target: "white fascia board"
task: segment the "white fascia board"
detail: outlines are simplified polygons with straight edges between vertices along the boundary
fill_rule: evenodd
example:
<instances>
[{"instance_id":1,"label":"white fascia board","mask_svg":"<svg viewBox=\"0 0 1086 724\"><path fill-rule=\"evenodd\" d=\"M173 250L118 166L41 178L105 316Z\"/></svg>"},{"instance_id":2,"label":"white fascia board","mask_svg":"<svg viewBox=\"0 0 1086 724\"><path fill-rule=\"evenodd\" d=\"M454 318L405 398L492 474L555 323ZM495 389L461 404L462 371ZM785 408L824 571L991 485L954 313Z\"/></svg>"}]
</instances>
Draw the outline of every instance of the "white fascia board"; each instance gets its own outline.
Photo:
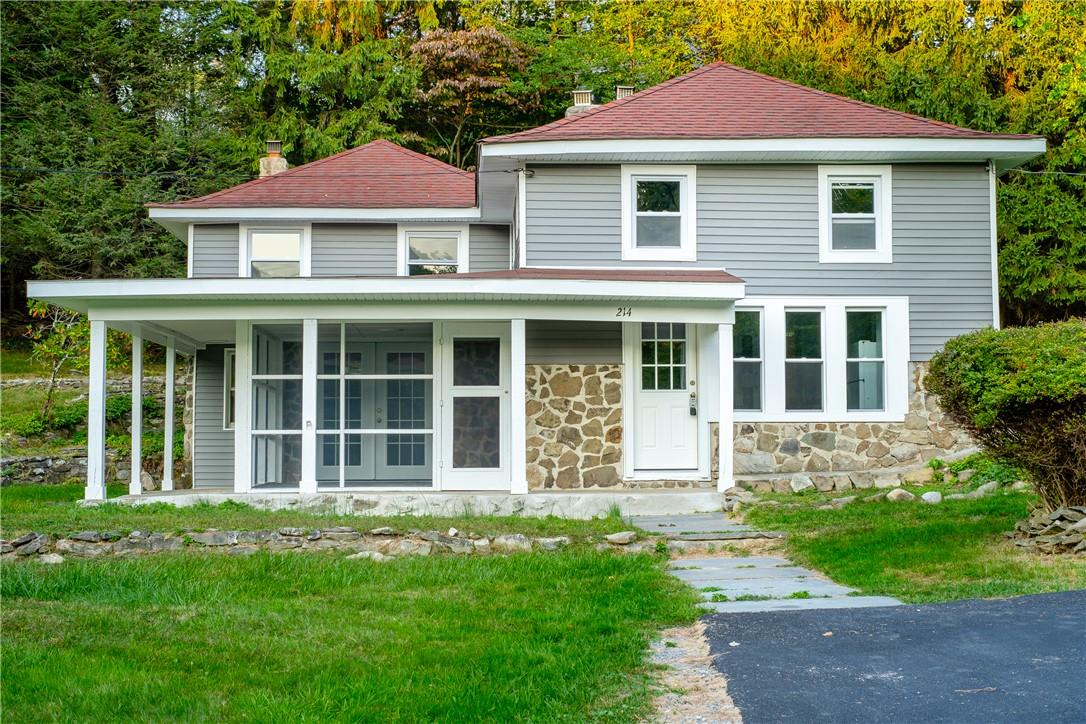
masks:
<instances>
[{"instance_id":1,"label":"white fascia board","mask_svg":"<svg viewBox=\"0 0 1086 724\"><path fill-rule=\"evenodd\" d=\"M745 296L745 283L619 281L615 280L524 279L502 279L378 278L289 278L102 280L45 280L28 282L27 297L63 304L65 300L90 304L96 301L157 300L231 300L303 301L330 299L408 300L453 298L467 300L568 297L573 298L715 301L726 302L741 299Z\"/></svg>"},{"instance_id":2,"label":"white fascia board","mask_svg":"<svg viewBox=\"0 0 1086 724\"><path fill-rule=\"evenodd\" d=\"M463 208L394 208L372 209L350 208L266 207L208 208L171 208L149 207L149 218L162 223L176 221L204 223L253 221L258 222L281 221L338 221L343 222L413 220L477 220L481 218L479 207Z\"/></svg>"},{"instance_id":3,"label":"white fascia board","mask_svg":"<svg viewBox=\"0 0 1086 724\"><path fill-rule=\"evenodd\" d=\"M771 138L767 139L620 139L532 141L483 144L482 157L512 157L542 160L595 154L612 159L634 159L648 155L685 154L701 154L708 160L766 160L766 155L781 160L864 160L868 158L884 160L897 156L903 159L918 160L922 158L984 161L1003 159L1018 163L1045 152L1045 139L939 138Z\"/></svg>"}]
</instances>

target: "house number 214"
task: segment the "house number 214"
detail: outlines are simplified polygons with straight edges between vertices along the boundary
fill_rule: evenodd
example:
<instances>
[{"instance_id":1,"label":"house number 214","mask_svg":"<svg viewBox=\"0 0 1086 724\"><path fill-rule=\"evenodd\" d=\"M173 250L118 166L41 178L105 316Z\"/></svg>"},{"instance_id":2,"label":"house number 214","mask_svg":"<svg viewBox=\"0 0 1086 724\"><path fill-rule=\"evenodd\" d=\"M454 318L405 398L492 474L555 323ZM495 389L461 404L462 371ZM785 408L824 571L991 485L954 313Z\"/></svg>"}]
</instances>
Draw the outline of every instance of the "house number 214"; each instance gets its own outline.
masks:
<instances>
[{"instance_id":1,"label":"house number 214","mask_svg":"<svg viewBox=\"0 0 1086 724\"><path fill-rule=\"evenodd\" d=\"M626 306L618 306L615 317L631 317L632 313L632 307Z\"/></svg>"}]
</instances>

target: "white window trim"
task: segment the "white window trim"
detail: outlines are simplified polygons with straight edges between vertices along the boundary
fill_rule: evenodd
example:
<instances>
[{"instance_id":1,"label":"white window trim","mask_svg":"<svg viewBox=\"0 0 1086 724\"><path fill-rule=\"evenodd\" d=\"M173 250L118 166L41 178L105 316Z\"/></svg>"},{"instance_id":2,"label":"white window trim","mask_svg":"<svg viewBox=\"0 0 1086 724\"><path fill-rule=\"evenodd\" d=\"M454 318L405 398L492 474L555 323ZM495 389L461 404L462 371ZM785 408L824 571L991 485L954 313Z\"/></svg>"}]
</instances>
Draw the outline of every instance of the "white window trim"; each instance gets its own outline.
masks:
<instances>
[{"instance_id":1,"label":"white window trim","mask_svg":"<svg viewBox=\"0 0 1086 724\"><path fill-rule=\"evenodd\" d=\"M469 260L470 242L469 244L470 227L466 224L397 224L397 275L402 276L409 276L408 261L408 237L413 234L428 235L457 235L457 273L465 273L470 271Z\"/></svg>"},{"instance_id":2,"label":"white window trim","mask_svg":"<svg viewBox=\"0 0 1086 724\"><path fill-rule=\"evenodd\" d=\"M696 217L696 165L627 165L621 167L621 226L622 260L641 261L696 261L697 222ZM681 186L680 210L682 217L680 247L637 247L635 218L636 202L635 184L637 180L649 179L655 177L665 177L669 180L679 179Z\"/></svg>"},{"instance_id":3,"label":"white window trim","mask_svg":"<svg viewBox=\"0 0 1086 724\"><path fill-rule=\"evenodd\" d=\"M750 363L757 362L759 366L760 392L757 410L743 410L744 413L759 414L765 409L765 315L763 307L744 307L735 309L736 311L751 312L757 314L758 320L759 342L758 357L754 358L748 357L740 357L733 354L732 365L732 373L734 379L735 362L745 362ZM732 404L734 410L734 398L733 394Z\"/></svg>"},{"instance_id":4,"label":"white window trim","mask_svg":"<svg viewBox=\"0 0 1086 724\"><path fill-rule=\"evenodd\" d=\"M236 412L230 405L231 398L230 375L232 366L236 364L236 352L235 348L228 348L224 349L223 370L223 431L233 431L236 426L236 421L233 423L230 422L231 415ZM237 377L235 373L235 394L236 394Z\"/></svg>"},{"instance_id":5,"label":"white window trim","mask_svg":"<svg viewBox=\"0 0 1086 724\"><path fill-rule=\"evenodd\" d=\"M312 223L302 223L300 224L281 224L273 225L239 224L239 276L245 278L251 277L251 249L250 240L252 232L300 232L301 240L299 264L299 277L311 277L311 271Z\"/></svg>"},{"instance_id":6,"label":"white window trim","mask_svg":"<svg viewBox=\"0 0 1086 724\"><path fill-rule=\"evenodd\" d=\"M907 297L762 297L754 296L736 302L736 310L762 310L763 340L763 409L759 411L735 411L735 422L902 422L908 410L909 390L909 301ZM786 411L784 396L785 364L785 311L817 310L823 311L823 411ZM845 311L883 310L884 410L847 410L847 333Z\"/></svg>"},{"instance_id":7,"label":"white window trim","mask_svg":"<svg viewBox=\"0 0 1086 724\"><path fill-rule=\"evenodd\" d=\"M888 165L819 165L818 172L819 263L892 263L892 167ZM832 226L831 185L835 181L875 182L876 249L871 250L836 250L832 248Z\"/></svg>"}]
</instances>

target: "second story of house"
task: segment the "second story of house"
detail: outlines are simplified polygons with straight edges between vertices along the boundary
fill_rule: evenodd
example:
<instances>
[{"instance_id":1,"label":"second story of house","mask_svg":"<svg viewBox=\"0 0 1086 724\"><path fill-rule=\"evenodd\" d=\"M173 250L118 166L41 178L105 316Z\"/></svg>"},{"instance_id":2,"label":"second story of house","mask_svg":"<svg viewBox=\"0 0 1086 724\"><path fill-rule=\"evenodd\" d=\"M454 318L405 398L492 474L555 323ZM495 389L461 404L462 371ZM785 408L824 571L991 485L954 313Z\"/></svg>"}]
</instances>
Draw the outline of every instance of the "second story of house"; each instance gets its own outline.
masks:
<instances>
[{"instance_id":1,"label":"second story of house","mask_svg":"<svg viewBox=\"0 0 1086 724\"><path fill-rule=\"evenodd\" d=\"M524 268L723 268L746 281L747 297L896 296L909 298L912 359L926 359L947 337L997 322L995 254L995 176L1044 152L1042 137L979 132L843 98L719 62L600 106L582 95L564 118L538 128L482 141L477 172L464 171L383 140L193 200L151 206L151 216L189 244L189 277L366 277L469 273ZM273 172L284 165L273 152L261 169Z\"/></svg>"}]
</instances>

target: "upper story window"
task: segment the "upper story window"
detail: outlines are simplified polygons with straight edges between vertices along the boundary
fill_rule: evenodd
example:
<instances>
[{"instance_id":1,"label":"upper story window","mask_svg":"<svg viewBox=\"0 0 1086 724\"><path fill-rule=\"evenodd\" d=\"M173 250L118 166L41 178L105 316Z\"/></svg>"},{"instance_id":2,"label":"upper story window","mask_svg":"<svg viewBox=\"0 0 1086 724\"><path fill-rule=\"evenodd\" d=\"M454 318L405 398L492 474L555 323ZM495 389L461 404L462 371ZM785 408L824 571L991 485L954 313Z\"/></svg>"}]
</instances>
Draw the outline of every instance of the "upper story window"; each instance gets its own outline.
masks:
<instances>
[{"instance_id":1,"label":"upper story window","mask_svg":"<svg viewBox=\"0 0 1086 724\"><path fill-rule=\"evenodd\" d=\"M246 255L245 273L252 278L277 278L307 276L306 235L303 229L271 228L250 228L246 229L244 250Z\"/></svg>"},{"instance_id":2,"label":"upper story window","mask_svg":"<svg viewBox=\"0 0 1086 724\"><path fill-rule=\"evenodd\" d=\"M696 166L622 166L621 178L622 236L622 259L627 260L660 261L696 261L696 218L695 214Z\"/></svg>"},{"instance_id":3,"label":"upper story window","mask_svg":"<svg viewBox=\"0 0 1086 724\"><path fill-rule=\"evenodd\" d=\"M399 230L399 275L410 276L461 273L468 271L468 227L457 228L445 227L425 227L413 228L400 225Z\"/></svg>"},{"instance_id":4,"label":"upper story window","mask_svg":"<svg viewBox=\"0 0 1086 724\"><path fill-rule=\"evenodd\" d=\"M890 166L819 166L818 173L820 263L890 263L892 259L892 183Z\"/></svg>"}]
</instances>

